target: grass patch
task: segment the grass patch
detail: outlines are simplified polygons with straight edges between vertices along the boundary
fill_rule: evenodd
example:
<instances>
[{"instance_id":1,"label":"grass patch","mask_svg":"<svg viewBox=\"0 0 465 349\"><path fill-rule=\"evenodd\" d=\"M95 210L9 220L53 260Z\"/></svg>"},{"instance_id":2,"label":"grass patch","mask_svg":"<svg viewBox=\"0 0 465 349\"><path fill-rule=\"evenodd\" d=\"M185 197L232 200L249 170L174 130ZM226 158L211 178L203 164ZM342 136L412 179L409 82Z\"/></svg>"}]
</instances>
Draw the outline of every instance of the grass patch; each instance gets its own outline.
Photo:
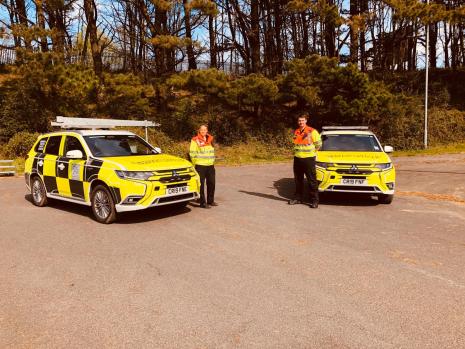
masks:
<instances>
[{"instance_id":1,"label":"grass patch","mask_svg":"<svg viewBox=\"0 0 465 349\"><path fill-rule=\"evenodd\" d=\"M426 149L418 149L406 150L396 151L392 154L395 156L410 156L427 155L431 155L452 154L461 153L465 152L465 143L464 142L460 143L453 143L445 145L439 145L430 147Z\"/></svg>"},{"instance_id":2,"label":"grass patch","mask_svg":"<svg viewBox=\"0 0 465 349\"><path fill-rule=\"evenodd\" d=\"M247 143L243 143L232 146L216 146L216 155L218 158L217 163L220 165L228 165L235 166L244 164L248 164L272 162L286 161L292 159L292 153L291 149L266 144L254 141L251 141Z\"/></svg>"},{"instance_id":3,"label":"grass patch","mask_svg":"<svg viewBox=\"0 0 465 349\"><path fill-rule=\"evenodd\" d=\"M14 159L13 163L16 168L16 174L18 175L22 175L24 174L25 164L25 159L23 158L17 158L15 159Z\"/></svg>"},{"instance_id":4,"label":"grass patch","mask_svg":"<svg viewBox=\"0 0 465 349\"><path fill-rule=\"evenodd\" d=\"M217 160L216 165L237 166L249 164L254 164L289 161L292 160L293 156L291 147L287 148L271 145L256 141L250 141L246 143L242 143L231 146L215 145ZM434 146L427 149L408 150L396 151L392 154L396 157L403 156L434 155L461 153L465 153L465 143L453 143L453 144ZM163 153L177 156L188 159L189 142L166 142L165 140L164 144L156 144L162 147ZM24 175L25 158L15 158L14 163L17 175ZM0 158L5 159L5 157L0 155Z\"/></svg>"}]
</instances>

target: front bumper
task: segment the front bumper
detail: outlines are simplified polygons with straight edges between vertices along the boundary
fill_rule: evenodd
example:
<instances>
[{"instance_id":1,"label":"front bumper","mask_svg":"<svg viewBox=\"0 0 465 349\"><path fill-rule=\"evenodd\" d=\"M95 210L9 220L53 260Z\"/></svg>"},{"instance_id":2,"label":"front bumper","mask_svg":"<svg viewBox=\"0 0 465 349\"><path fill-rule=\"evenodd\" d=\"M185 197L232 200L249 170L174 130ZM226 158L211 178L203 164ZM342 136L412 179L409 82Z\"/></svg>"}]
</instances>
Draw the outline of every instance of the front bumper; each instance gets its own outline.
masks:
<instances>
[{"instance_id":1,"label":"front bumper","mask_svg":"<svg viewBox=\"0 0 465 349\"><path fill-rule=\"evenodd\" d=\"M336 192L357 193L370 194L374 195L378 194L393 195L395 191L395 169L393 168L385 171L373 170L370 174L370 171L366 171L362 174L339 173L336 169L325 169L317 166L317 179L319 183L319 192ZM364 185L356 185L343 183L343 179L349 179L364 180L366 181Z\"/></svg>"},{"instance_id":2,"label":"front bumper","mask_svg":"<svg viewBox=\"0 0 465 349\"><path fill-rule=\"evenodd\" d=\"M151 207L161 206L179 203L199 199L200 181L197 174L188 179L177 181L162 182L158 180L149 180L145 181L139 180L120 180L119 186L121 195L120 200L115 206L117 212L122 212L142 210ZM168 188L182 187L187 186L187 192L176 194L168 194ZM127 199L137 197L137 200L131 201Z\"/></svg>"},{"instance_id":3,"label":"front bumper","mask_svg":"<svg viewBox=\"0 0 465 349\"><path fill-rule=\"evenodd\" d=\"M200 196L198 192L192 192L178 195L169 195L161 196L156 198L151 205L146 206L138 205L139 204L134 205L116 204L115 207L117 212L125 212L141 210L146 209L150 207L154 207L167 205L190 201L194 200L199 198Z\"/></svg>"}]
</instances>

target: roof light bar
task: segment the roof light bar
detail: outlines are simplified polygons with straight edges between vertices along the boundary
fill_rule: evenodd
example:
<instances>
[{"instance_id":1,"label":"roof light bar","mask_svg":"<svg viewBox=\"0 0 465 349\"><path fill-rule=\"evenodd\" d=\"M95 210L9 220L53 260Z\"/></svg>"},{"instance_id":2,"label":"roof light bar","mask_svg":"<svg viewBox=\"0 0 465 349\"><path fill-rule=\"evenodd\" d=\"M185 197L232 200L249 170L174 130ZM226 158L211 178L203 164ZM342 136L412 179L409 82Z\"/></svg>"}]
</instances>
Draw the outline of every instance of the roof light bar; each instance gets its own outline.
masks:
<instances>
[{"instance_id":1,"label":"roof light bar","mask_svg":"<svg viewBox=\"0 0 465 349\"><path fill-rule=\"evenodd\" d=\"M369 127L367 126L324 126L323 125L322 130L330 131L328 130L365 130L365 131L369 130Z\"/></svg>"},{"instance_id":2,"label":"roof light bar","mask_svg":"<svg viewBox=\"0 0 465 349\"><path fill-rule=\"evenodd\" d=\"M55 121L51 121L51 126L59 127L63 129L109 129L117 127L156 127L161 124L146 120L142 121L131 120L109 119L79 118L65 117L61 116L57 116Z\"/></svg>"}]
</instances>

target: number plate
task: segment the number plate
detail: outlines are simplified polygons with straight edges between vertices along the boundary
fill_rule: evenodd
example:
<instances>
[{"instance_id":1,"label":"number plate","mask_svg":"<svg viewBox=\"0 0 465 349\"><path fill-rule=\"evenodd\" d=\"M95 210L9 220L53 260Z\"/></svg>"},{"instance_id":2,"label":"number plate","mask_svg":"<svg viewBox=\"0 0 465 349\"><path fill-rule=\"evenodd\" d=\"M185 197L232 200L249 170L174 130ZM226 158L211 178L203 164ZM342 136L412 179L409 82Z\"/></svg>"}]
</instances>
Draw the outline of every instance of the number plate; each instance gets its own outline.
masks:
<instances>
[{"instance_id":1,"label":"number plate","mask_svg":"<svg viewBox=\"0 0 465 349\"><path fill-rule=\"evenodd\" d=\"M188 186L183 186L181 187L167 188L166 194L169 195L176 195L189 192Z\"/></svg>"},{"instance_id":2,"label":"number plate","mask_svg":"<svg viewBox=\"0 0 465 349\"><path fill-rule=\"evenodd\" d=\"M341 180L341 184L352 185L357 185L362 186L367 185L367 180L365 179L350 179L344 178Z\"/></svg>"}]
</instances>

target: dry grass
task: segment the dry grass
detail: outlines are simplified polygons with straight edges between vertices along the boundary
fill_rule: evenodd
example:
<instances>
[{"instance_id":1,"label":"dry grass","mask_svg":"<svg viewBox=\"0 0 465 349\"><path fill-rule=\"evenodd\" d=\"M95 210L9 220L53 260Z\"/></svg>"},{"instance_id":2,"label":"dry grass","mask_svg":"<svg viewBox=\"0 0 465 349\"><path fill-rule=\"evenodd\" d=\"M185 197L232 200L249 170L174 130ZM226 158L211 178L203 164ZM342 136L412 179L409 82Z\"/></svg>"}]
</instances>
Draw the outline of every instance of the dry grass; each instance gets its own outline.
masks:
<instances>
[{"instance_id":1,"label":"dry grass","mask_svg":"<svg viewBox=\"0 0 465 349\"><path fill-rule=\"evenodd\" d=\"M427 149L417 149L397 151L394 152L394 156L406 156L427 155L431 155L450 154L461 153L465 152L465 142L459 143L454 143L443 145L432 146Z\"/></svg>"}]
</instances>

